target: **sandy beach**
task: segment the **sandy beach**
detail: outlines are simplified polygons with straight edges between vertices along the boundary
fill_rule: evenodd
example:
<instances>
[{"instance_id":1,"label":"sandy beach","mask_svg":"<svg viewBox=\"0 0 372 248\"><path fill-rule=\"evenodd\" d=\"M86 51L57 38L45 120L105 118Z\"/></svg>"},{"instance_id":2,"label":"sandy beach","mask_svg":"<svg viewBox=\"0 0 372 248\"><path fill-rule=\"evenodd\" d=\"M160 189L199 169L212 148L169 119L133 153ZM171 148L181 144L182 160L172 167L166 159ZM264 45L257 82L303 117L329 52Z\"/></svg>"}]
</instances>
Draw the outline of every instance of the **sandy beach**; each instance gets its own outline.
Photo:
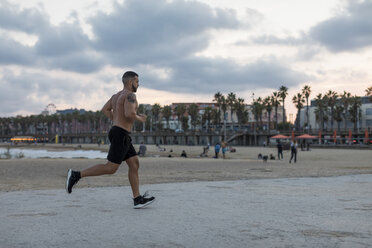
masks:
<instances>
[{"instance_id":1,"label":"sandy beach","mask_svg":"<svg viewBox=\"0 0 372 248\"><path fill-rule=\"evenodd\" d=\"M161 146L167 150L161 153L156 146L148 145L147 157L140 157L140 184L147 184L200 181L219 181L249 179L305 177L323 177L358 174L372 174L372 150L322 149L311 149L311 151L299 151L297 163L289 163L290 152L284 150L284 160L270 160L266 163L256 158L259 153L267 155L272 154L276 156L276 148L252 147L236 147L237 152L233 153L228 152L225 160L212 158L214 154L212 146L206 159L198 157L204 148L195 146ZM33 159L22 158L24 159L0 159L0 191L11 191L45 189L60 189L64 187L66 173L68 168L72 168L76 170L81 170L95 164L104 163L105 159L51 159L47 158ZM88 187L123 186L129 185L127 177L127 165L123 163L116 174L97 177L85 178L78 183L77 188ZM70 146L49 145L45 146L27 147L29 149L66 150L73 149L80 149L80 146ZM82 149L97 149L106 151L109 146L82 145ZM183 149L187 152L188 158L179 157ZM172 153L171 159L167 156Z\"/></svg>"}]
</instances>

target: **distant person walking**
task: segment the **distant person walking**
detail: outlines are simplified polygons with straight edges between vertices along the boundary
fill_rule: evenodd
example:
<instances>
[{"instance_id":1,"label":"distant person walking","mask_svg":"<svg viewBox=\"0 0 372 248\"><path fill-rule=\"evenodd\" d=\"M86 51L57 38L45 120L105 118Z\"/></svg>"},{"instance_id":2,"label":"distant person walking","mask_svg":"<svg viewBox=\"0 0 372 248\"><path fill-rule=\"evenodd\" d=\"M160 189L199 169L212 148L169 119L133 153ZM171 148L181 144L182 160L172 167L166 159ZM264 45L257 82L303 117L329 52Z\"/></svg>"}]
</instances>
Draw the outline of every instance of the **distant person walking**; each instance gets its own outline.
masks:
<instances>
[{"instance_id":1,"label":"distant person walking","mask_svg":"<svg viewBox=\"0 0 372 248\"><path fill-rule=\"evenodd\" d=\"M277 144L278 156L278 160L283 159L283 146L280 140L278 140Z\"/></svg>"},{"instance_id":2,"label":"distant person walking","mask_svg":"<svg viewBox=\"0 0 372 248\"><path fill-rule=\"evenodd\" d=\"M111 143L108 154L106 164L98 164L96 165L81 171L74 171L69 168L66 183L66 191L71 194L72 188L82 177L96 176L115 173L124 160L128 166L128 177L132 189L134 205L134 208L141 208L153 202L156 198L152 197L148 197L146 193L144 195L140 195L139 188L139 179L138 175L139 163L137 153L131 142L130 131L132 129L134 121L146 122L146 116L136 114L138 104L135 93L139 85L138 74L132 71L128 71L123 74L122 81L124 85L123 90L113 95L106 103L103 107L102 111L109 119L113 121L113 125L109 132L108 136Z\"/></svg>"},{"instance_id":3,"label":"distant person walking","mask_svg":"<svg viewBox=\"0 0 372 248\"><path fill-rule=\"evenodd\" d=\"M221 145L222 151L223 159L225 159L225 154L227 150L227 142L226 142L223 140L222 139Z\"/></svg>"},{"instance_id":4,"label":"distant person walking","mask_svg":"<svg viewBox=\"0 0 372 248\"><path fill-rule=\"evenodd\" d=\"M221 147L219 143L218 142L215 146L215 158L218 159L219 155L219 154Z\"/></svg>"},{"instance_id":5,"label":"distant person walking","mask_svg":"<svg viewBox=\"0 0 372 248\"><path fill-rule=\"evenodd\" d=\"M291 150L291 157L289 161L290 164L292 160L294 157L294 163L296 163L297 159L297 145L298 147L297 141L292 141L290 146Z\"/></svg>"},{"instance_id":6,"label":"distant person walking","mask_svg":"<svg viewBox=\"0 0 372 248\"><path fill-rule=\"evenodd\" d=\"M138 154L140 157L144 157L146 153L147 148L145 144L144 146L144 142L141 142L140 147L139 145L139 150Z\"/></svg>"}]
</instances>

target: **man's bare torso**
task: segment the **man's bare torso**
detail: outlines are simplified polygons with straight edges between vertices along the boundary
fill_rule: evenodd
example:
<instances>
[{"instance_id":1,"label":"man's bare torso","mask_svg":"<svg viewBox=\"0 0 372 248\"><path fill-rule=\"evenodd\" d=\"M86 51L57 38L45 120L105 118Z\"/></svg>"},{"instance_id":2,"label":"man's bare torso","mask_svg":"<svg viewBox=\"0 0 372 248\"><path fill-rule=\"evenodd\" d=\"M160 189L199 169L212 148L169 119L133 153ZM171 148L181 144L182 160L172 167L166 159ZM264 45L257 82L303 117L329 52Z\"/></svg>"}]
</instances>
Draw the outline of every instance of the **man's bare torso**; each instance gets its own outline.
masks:
<instances>
[{"instance_id":1,"label":"man's bare torso","mask_svg":"<svg viewBox=\"0 0 372 248\"><path fill-rule=\"evenodd\" d=\"M130 132L132 128L134 121L135 120L127 117L126 118L125 107L126 101L128 101L128 95L133 94L133 95L135 94L126 90L122 90L112 96L111 100L111 104L113 113L113 125L120 127ZM138 104L136 99L135 101L136 105L136 109L138 108Z\"/></svg>"}]
</instances>

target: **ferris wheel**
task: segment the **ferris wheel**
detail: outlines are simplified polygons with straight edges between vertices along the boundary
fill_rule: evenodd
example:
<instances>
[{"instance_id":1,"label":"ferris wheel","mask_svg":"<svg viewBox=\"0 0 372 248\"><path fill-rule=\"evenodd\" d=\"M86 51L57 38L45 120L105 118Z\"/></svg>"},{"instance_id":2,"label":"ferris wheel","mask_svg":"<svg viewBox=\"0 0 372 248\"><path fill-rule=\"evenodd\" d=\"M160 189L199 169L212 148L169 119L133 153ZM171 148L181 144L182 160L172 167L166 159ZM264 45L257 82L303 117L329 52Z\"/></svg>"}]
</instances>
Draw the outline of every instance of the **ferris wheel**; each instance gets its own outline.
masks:
<instances>
[{"instance_id":1,"label":"ferris wheel","mask_svg":"<svg viewBox=\"0 0 372 248\"><path fill-rule=\"evenodd\" d=\"M45 109L45 111L47 111L49 115L52 115L56 113L56 106L52 103L51 103L47 105Z\"/></svg>"}]
</instances>

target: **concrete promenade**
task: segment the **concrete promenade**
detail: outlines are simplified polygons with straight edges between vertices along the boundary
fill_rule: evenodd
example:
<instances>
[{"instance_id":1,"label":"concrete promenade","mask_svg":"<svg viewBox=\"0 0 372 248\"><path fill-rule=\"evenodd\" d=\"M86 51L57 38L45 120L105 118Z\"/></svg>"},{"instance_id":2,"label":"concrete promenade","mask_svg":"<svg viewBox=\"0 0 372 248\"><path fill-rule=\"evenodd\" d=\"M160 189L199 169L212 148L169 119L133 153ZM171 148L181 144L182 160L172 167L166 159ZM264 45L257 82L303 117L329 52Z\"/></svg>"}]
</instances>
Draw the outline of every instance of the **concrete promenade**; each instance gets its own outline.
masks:
<instances>
[{"instance_id":1,"label":"concrete promenade","mask_svg":"<svg viewBox=\"0 0 372 248\"><path fill-rule=\"evenodd\" d=\"M354 247L372 247L372 175L353 175L351 176L312 178L258 179L235 181L197 182L144 185L142 191L149 189L152 194L156 196L156 202L144 209L133 210L130 187L89 188L77 189L67 196L62 184L60 190L48 190L0 192L0 248L42 247L78 247L82 248L123 247Z\"/></svg>"}]
</instances>

